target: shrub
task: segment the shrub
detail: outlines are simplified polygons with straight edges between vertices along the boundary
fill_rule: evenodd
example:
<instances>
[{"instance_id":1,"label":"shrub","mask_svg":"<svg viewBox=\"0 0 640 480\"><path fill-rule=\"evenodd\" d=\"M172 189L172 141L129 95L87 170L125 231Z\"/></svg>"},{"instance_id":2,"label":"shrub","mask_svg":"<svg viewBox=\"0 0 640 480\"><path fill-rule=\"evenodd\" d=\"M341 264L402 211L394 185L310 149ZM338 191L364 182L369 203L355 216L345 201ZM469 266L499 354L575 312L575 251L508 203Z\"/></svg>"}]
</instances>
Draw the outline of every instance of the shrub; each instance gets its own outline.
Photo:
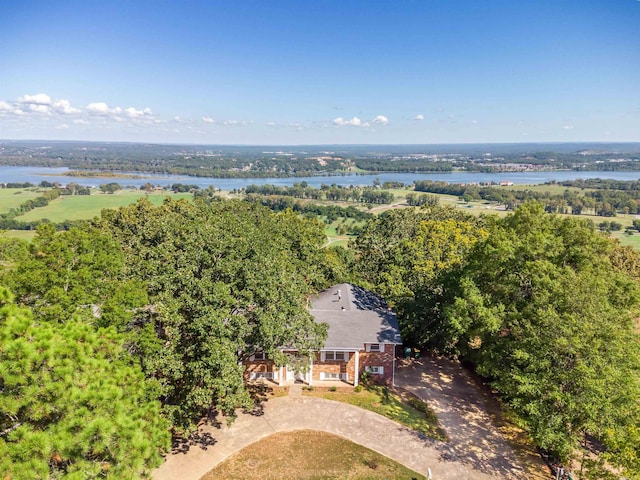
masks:
<instances>
[{"instance_id":1,"label":"shrub","mask_svg":"<svg viewBox=\"0 0 640 480\"><path fill-rule=\"evenodd\" d=\"M428 405L424 402L418 398L413 396L409 398L408 402L410 406L423 413L428 413L429 411Z\"/></svg>"}]
</instances>

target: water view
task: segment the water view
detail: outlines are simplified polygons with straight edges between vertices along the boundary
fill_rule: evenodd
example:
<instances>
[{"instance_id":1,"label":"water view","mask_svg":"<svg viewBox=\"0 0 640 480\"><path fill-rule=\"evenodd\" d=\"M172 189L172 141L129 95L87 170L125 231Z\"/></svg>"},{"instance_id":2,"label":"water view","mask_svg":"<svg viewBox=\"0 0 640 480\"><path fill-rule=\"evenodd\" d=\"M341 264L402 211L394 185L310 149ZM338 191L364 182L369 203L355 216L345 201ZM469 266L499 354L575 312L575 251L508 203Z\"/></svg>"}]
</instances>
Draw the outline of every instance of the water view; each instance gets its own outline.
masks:
<instances>
[{"instance_id":1,"label":"water view","mask_svg":"<svg viewBox=\"0 0 640 480\"><path fill-rule=\"evenodd\" d=\"M318 187L324 184L335 184L341 186L358 186L371 185L376 178L381 182L401 182L407 184L420 180L444 181L450 183L491 183L510 182L530 185L556 181L596 178L619 180L640 180L640 172L632 171L607 172L603 171L553 171L486 173L466 172L444 173L383 173L375 175L349 174L278 178L220 178L196 177L181 175L162 175L132 174L128 177L79 177L64 175L70 170L66 168L0 166L0 183L27 182L38 184L43 181L65 184L73 182L85 186L97 186L104 183L116 182L122 185L139 187L147 183L164 186L179 183L195 184L202 188L213 185L217 188L228 191L245 187L252 184L260 185L269 184L281 186L288 186L305 181L309 186Z\"/></svg>"}]
</instances>

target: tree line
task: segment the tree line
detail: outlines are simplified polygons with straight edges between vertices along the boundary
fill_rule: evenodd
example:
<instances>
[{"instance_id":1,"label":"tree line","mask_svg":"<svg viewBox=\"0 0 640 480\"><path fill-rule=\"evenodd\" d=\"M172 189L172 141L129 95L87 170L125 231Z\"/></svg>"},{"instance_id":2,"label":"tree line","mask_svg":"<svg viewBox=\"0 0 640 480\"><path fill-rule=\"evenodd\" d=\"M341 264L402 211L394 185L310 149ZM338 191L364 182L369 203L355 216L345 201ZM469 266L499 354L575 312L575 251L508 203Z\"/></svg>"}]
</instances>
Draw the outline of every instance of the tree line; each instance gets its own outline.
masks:
<instances>
[{"instance_id":1,"label":"tree line","mask_svg":"<svg viewBox=\"0 0 640 480\"><path fill-rule=\"evenodd\" d=\"M506 187L451 184L444 182L427 181L416 181L414 187L417 191L453 195L459 197L465 201L477 201L481 200L502 203L509 211L527 201L535 200L543 204L546 211L550 213L580 214L589 212L599 216L614 217L618 214L640 214L640 192L633 189L632 184L637 182L622 182L618 181L593 183L601 185L598 189L591 191L566 190L560 194L528 190L511 190ZM584 180L574 182L562 182L561 185L583 187L588 184ZM604 188L605 184L614 188Z\"/></svg>"},{"instance_id":2,"label":"tree line","mask_svg":"<svg viewBox=\"0 0 640 480\"><path fill-rule=\"evenodd\" d=\"M277 186L268 184L264 185L250 185L244 188L245 194L276 195L289 196L304 199L335 201L350 201L368 204L388 204L393 202L394 198L393 194L375 187L346 187L333 184L331 185L322 184L319 189L311 187L305 182L300 182L290 186Z\"/></svg>"}]
</instances>

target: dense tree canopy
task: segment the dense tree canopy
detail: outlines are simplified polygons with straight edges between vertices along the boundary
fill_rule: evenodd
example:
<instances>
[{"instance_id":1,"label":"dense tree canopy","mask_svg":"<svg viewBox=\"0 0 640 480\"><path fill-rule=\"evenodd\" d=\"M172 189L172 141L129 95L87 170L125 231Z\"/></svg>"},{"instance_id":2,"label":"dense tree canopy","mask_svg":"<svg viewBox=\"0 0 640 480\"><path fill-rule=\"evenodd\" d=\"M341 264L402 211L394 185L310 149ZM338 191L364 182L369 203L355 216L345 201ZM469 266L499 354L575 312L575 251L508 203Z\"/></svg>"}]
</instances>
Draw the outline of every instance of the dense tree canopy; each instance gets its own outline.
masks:
<instances>
[{"instance_id":1,"label":"dense tree canopy","mask_svg":"<svg viewBox=\"0 0 640 480\"><path fill-rule=\"evenodd\" d=\"M327 329L315 323L306 308L308 296L345 272L339 261L346 255L339 250L322 248L325 238L320 224L288 211L276 213L256 204L220 201L204 198L193 203L168 201L155 208L146 199L61 233L48 225L40 226L32 243L0 238L0 284L15 290L17 306L4 294L0 319L0 474L15 478L32 478L35 471L40 477L89 478L106 475L115 478L137 478L155 464L166 447L170 425L175 433L187 432L210 408L232 413L238 407L253 406L244 384L241 360L257 351L264 351L281 364L289 360L280 350L284 345L298 350L303 357L320 346Z\"/></svg>"},{"instance_id":2,"label":"dense tree canopy","mask_svg":"<svg viewBox=\"0 0 640 480\"><path fill-rule=\"evenodd\" d=\"M14 263L13 268L1 272L0 277L16 295L21 304L30 306L36 314L48 320L60 322L70 318L72 314L79 315L88 321L98 322L97 317L101 317L101 325L126 323L130 320L133 308L143 306L146 302L146 295L139 282L134 280L124 281L124 256L119 245L110 234L88 226L57 233L52 225L43 224L38 227L36 237L22 252L14 245L7 253L9 263Z\"/></svg>"},{"instance_id":3,"label":"dense tree canopy","mask_svg":"<svg viewBox=\"0 0 640 480\"><path fill-rule=\"evenodd\" d=\"M15 306L7 289L0 289L0 476L14 480L40 478L88 479L95 478L139 478L159 464L163 450L167 449L170 437L167 422L160 415L160 407L153 384L144 379L142 372L122 350L122 339L113 328L96 330L79 320L70 320L62 325L40 320L27 309Z\"/></svg>"},{"instance_id":4,"label":"dense tree canopy","mask_svg":"<svg viewBox=\"0 0 640 480\"><path fill-rule=\"evenodd\" d=\"M318 347L325 334L325 329L315 323L306 309L305 297L324 283L322 266L324 234L317 223L304 220L289 212L274 214L265 208L244 202L204 202L168 201L159 208L141 200L134 206L104 213L101 225L110 231L125 251L128 278L143 282L146 286L150 304L148 309L138 314L132 328L137 335L132 347L140 357L146 373L161 382L161 400L176 427L187 427L210 407L216 406L227 412L249 403L242 376L243 369L238 361L256 351L265 351L280 363L287 360L278 348L286 345L295 348L303 355Z\"/></svg>"},{"instance_id":5,"label":"dense tree canopy","mask_svg":"<svg viewBox=\"0 0 640 480\"><path fill-rule=\"evenodd\" d=\"M398 312L404 340L411 344L435 346L433 337L442 335L434 323L440 315L440 306L448 291L445 280L451 271L456 271L467 262L470 253L476 244L487 236L484 220L473 217L453 208L432 205L417 209L392 210L368 222L355 242L354 249L358 260L356 266L359 275L364 282L386 297Z\"/></svg>"},{"instance_id":6,"label":"dense tree canopy","mask_svg":"<svg viewBox=\"0 0 640 480\"><path fill-rule=\"evenodd\" d=\"M444 309L442 329L448 332L451 349L474 361L482 375L488 377L526 423L533 436L543 448L551 449L565 459L586 434L605 440L608 433L621 427L637 414L640 398L640 346L631 314L639 302L638 284L629 276L613 267L611 261L612 243L602 238L588 222L545 215L539 205L529 204L495 224L487 241L481 244L461 273L455 297Z\"/></svg>"},{"instance_id":7,"label":"dense tree canopy","mask_svg":"<svg viewBox=\"0 0 640 480\"><path fill-rule=\"evenodd\" d=\"M472 362L517 414L539 445L566 460L585 438L595 438L604 443L610 463L638 472L640 446L637 442L640 419L640 344L634 319L640 299L637 254L612 243L586 221L546 214L541 204L528 203L505 218L488 217L480 221L460 217L439 208L414 211L395 212L370 222L356 243L361 275L398 304L404 338L427 348L462 357ZM594 476L604 478L605 470L595 470Z\"/></svg>"}]
</instances>

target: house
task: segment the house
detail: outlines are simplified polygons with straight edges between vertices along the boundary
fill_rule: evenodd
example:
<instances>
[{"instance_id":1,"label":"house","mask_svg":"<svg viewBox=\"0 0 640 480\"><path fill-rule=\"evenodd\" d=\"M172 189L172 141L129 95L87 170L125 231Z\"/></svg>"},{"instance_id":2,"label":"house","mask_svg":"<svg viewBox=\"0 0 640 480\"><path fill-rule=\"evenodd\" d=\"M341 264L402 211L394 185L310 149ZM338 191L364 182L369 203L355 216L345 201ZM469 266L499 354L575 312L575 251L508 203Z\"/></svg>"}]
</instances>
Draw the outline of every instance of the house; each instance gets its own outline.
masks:
<instances>
[{"instance_id":1,"label":"house","mask_svg":"<svg viewBox=\"0 0 640 480\"><path fill-rule=\"evenodd\" d=\"M358 286L344 283L332 287L320 293L312 298L310 311L316 322L328 324L328 335L323 348L314 355L306 369L296 365L295 352L283 348L283 352L291 354L292 362L287 365L277 365L263 353L257 353L245 362L245 378L249 381L261 379L272 381L280 385L296 382L303 382L309 385L320 385L324 382L342 381L357 387L360 375L367 371L376 381L393 385L395 374L395 347L402 343L396 316L388 307L381 297Z\"/></svg>"}]
</instances>

